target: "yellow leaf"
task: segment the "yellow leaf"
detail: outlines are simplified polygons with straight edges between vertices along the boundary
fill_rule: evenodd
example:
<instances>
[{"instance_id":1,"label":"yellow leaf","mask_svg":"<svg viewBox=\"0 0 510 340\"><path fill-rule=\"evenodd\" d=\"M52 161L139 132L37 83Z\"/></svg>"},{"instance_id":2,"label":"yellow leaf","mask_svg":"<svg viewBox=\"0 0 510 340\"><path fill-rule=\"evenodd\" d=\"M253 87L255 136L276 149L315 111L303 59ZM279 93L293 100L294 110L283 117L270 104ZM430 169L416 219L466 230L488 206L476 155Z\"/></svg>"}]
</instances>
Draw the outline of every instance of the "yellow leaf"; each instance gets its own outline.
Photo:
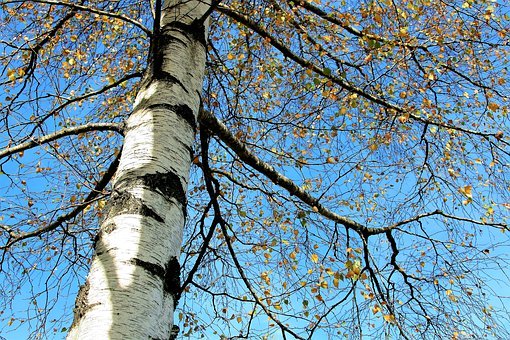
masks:
<instances>
[{"instance_id":1,"label":"yellow leaf","mask_svg":"<svg viewBox=\"0 0 510 340\"><path fill-rule=\"evenodd\" d=\"M383 317L386 322L393 323L395 322L395 316L393 315L387 314L389 315L384 315Z\"/></svg>"},{"instance_id":2,"label":"yellow leaf","mask_svg":"<svg viewBox=\"0 0 510 340\"><path fill-rule=\"evenodd\" d=\"M334 158L330 156L331 157L328 157L326 161L327 161L327 163L331 164L335 164L336 162L335 158Z\"/></svg>"},{"instance_id":3,"label":"yellow leaf","mask_svg":"<svg viewBox=\"0 0 510 340\"><path fill-rule=\"evenodd\" d=\"M467 185L467 186L462 187L458 189L459 192L463 194L467 197L471 199L472 199L472 187L471 185Z\"/></svg>"},{"instance_id":4,"label":"yellow leaf","mask_svg":"<svg viewBox=\"0 0 510 340\"><path fill-rule=\"evenodd\" d=\"M16 78L16 73L14 69L8 69L7 71L7 75L10 81L14 81Z\"/></svg>"},{"instance_id":5,"label":"yellow leaf","mask_svg":"<svg viewBox=\"0 0 510 340\"><path fill-rule=\"evenodd\" d=\"M98 210L102 210L106 205L106 200L99 200L97 203Z\"/></svg>"},{"instance_id":6,"label":"yellow leaf","mask_svg":"<svg viewBox=\"0 0 510 340\"><path fill-rule=\"evenodd\" d=\"M318 263L318 260L319 258L317 254L312 254L311 257L312 262L317 263Z\"/></svg>"},{"instance_id":7,"label":"yellow leaf","mask_svg":"<svg viewBox=\"0 0 510 340\"><path fill-rule=\"evenodd\" d=\"M403 124L407 122L409 117L405 115L400 116L398 118L399 122Z\"/></svg>"},{"instance_id":8,"label":"yellow leaf","mask_svg":"<svg viewBox=\"0 0 510 340\"><path fill-rule=\"evenodd\" d=\"M370 144L368 148L370 149L368 150L375 151L378 149L379 145L378 145L374 143L372 144Z\"/></svg>"},{"instance_id":9,"label":"yellow leaf","mask_svg":"<svg viewBox=\"0 0 510 340\"><path fill-rule=\"evenodd\" d=\"M455 295L451 294L452 295L448 295L448 297L451 301L456 303L458 300L458 299Z\"/></svg>"},{"instance_id":10,"label":"yellow leaf","mask_svg":"<svg viewBox=\"0 0 510 340\"><path fill-rule=\"evenodd\" d=\"M489 110L494 111L498 110L499 109L499 105L496 103L489 103L488 106Z\"/></svg>"}]
</instances>

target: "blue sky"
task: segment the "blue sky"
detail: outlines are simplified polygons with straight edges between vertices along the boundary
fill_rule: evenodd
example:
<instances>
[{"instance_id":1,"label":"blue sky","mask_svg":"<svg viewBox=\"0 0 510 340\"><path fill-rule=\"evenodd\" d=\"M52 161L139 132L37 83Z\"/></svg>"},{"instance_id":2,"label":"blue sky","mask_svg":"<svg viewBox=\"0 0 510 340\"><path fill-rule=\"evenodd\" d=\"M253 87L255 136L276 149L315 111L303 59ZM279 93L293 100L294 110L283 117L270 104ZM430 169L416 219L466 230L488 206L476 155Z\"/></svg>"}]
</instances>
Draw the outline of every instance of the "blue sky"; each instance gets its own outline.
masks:
<instances>
[{"instance_id":1,"label":"blue sky","mask_svg":"<svg viewBox=\"0 0 510 340\"><path fill-rule=\"evenodd\" d=\"M267 67L251 73L265 77L259 92L237 92L235 79L240 73L230 78L215 78L212 69L206 84L208 95L216 94L219 107L210 104L210 109L250 143L250 148L284 174L316 195L328 198L326 205L332 210L371 226L380 226L413 216L422 209L432 211L438 208L464 216L484 216L472 206L496 207L495 217L507 217L501 204L508 203L507 157L500 165L489 166L490 158L478 139L465 138L465 155L446 162L442 160L450 137L449 131L428 129L429 144L419 141L424 126L401 124L394 138L404 139L402 143L382 141L391 126L378 123L370 114L378 111L372 107L361 107L362 100L340 92L336 100L316 98L328 85L317 77L295 69L291 62L268 48L260 54L275 64L269 68L263 61L258 65ZM262 179L261 175L245 175L250 170L235 162L232 153L214 144L213 166L238 178L241 183L275 192L274 199L259 195L256 190L234 188L223 179L228 197L224 198L225 215L234 230L247 241L283 239L288 242L253 251L251 246L238 246L239 253L253 279L261 282L259 292L263 294L265 278L270 277L273 286L283 285L285 275L291 275L287 283L295 285L312 269L312 279L333 285L333 277L326 272L346 270L342 260L354 251L347 253L347 238L342 228L324 220L307 207ZM59 153L77 153L71 163L64 158L54 158L41 148L3 165L4 175L0 175L0 190L6 193L0 199L0 213L5 224L25 222L36 217L42 220L56 217L55 208L69 205L72 196L90 189L92 180L79 174L92 171L95 177L109 164L114 147L118 147L119 139L97 136L88 139L66 138ZM69 272L66 265L75 258L64 259L52 246L72 250L77 244L77 258L91 254L82 246L91 244L92 235L84 232L74 245L73 238L54 235L42 240L50 243L50 248L34 253L20 249L20 263L9 263L12 275L0 284L6 293L20 276L21 268L31 268L36 261L41 261L31 281L26 280L12 303L20 318L26 319L37 314L37 309L59 296L58 302L53 306L55 318L64 310L70 316L78 281L84 279L86 263L81 257L80 268ZM36 109L49 110L58 98L82 94L105 85L109 81L100 73L94 76L63 79L57 62L53 73L38 73L39 84L31 84L33 92L19 98L28 101L10 116L11 124L24 123ZM455 239L459 245L464 233L474 229L473 239L494 258L502 257L503 272L507 273L508 235L467 224L449 225L440 218L431 218L424 221L426 230L442 240ZM94 101L72 106L46 121L47 133L71 124L108 117L109 105L104 105L105 95ZM403 251L397 260L406 262L404 253L417 262L408 266L419 270L432 271L435 265L432 261L421 264L419 258L431 259L432 248L412 248L421 244L408 233L419 231L421 226L413 223L397 240ZM225 275L237 275L232 267L216 260L212 253L205 259L211 263L202 269L200 282L211 285L220 293L228 282ZM474 268L486 273L481 282L502 296L510 296L508 281L496 267L488 267L484 253L475 253L481 263ZM438 166L438 182L447 189L427 192L426 203L421 197L423 180L430 178L430 171L424 170L420 178L420 165L424 163L426 147L430 147L430 161ZM304 300L319 312L323 306L314 304L317 295L308 288L282 302L283 312L305 313ZM229 60L228 53L240 56L238 42L246 38L236 31L217 45L228 69L237 70L243 60ZM233 335L247 325L236 321L238 313L245 317L249 310L234 303L221 302L235 311L227 313L223 321L206 333L223 332L222 325L230 324ZM211 300L203 301L192 293L181 303L198 315L213 308ZM373 261L382 268L389 258L389 246L383 237L371 240L375 255L383 254ZM202 185L199 172L195 167L190 188L190 202L195 203L208 198L203 191L192 191ZM118 45L124 47L107 55L112 69L118 62L117 57L127 51L128 46L137 47L135 38L124 40L119 36ZM467 197L457 189L465 188L475 180L488 183L495 178L501 186L473 186L473 203L461 203ZM253 326L266 331L275 339L279 338L265 315L254 318ZM337 291L323 292L329 303L339 301L351 282L345 279ZM278 267L278 261L288 260L296 247L300 249L295 262L298 270ZM190 207L189 236L196 236L196 221L201 211ZM2 335L8 339L25 338L27 330L25 321L15 332ZM460 86L453 89L465 100L473 98L474 90ZM339 236L334 250L341 254L329 263L330 241ZM52 293L39 295L35 304L28 297L43 291L47 283L53 287ZM92 53L98 61L109 46L98 44ZM77 233L89 226L79 218L70 228ZM38 106L29 101L46 92L52 94ZM452 245L457 261L462 261L463 247ZM126 116L128 103L112 104L122 110L119 120ZM62 338L61 328L69 326L68 318L64 324L58 324L54 338ZM365 320L380 325L383 321L368 312ZM3 148L9 139L4 128L0 133L0 144ZM213 242L228 259L220 237ZM222 93L218 79L233 86ZM352 305L348 305L334 316L340 320ZM446 104L450 95L438 95L438 104ZM496 117L504 124L500 127L508 132L508 118ZM459 108L450 112L452 119L462 118ZM39 274L38 269L55 270L54 275ZM6 102L12 91L0 94L0 101ZM324 264L312 261L313 253L324 259ZM352 238L350 248L360 248L360 242ZM187 250L197 250L199 242L189 243ZM381 63L375 73L380 76L387 64ZM21 184L23 175L31 178L28 185ZM237 106L230 101L234 94L239 95ZM48 181L37 168L47 169ZM58 280L65 271L65 281L59 287ZM504 302L489 298L494 307ZM305 328L310 320L295 321ZM450 288L449 278L445 278L444 289ZM70 55L58 60L69 64ZM355 296L364 303L358 287ZM61 45L71 44L71 34ZM299 163L299 154L310 164ZM13 69L20 64L14 60L9 67ZM287 100L295 92L304 95ZM336 73L334 62L326 64ZM341 111L344 105L350 106L348 113ZM28 301L32 312L24 313ZM122 90L113 96L122 97L126 92ZM203 316L202 323L209 324L208 316ZM300 93L302 86L313 91ZM20 135L28 130L19 125ZM93 61L81 66L93 68ZM236 289L239 294L246 294L241 287ZM489 277L502 278L501 284ZM275 86L287 80L288 86ZM26 164L24 168L19 167L18 160ZM449 249L441 249L442 254L448 254ZM237 119L242 110L245 118ZM286 62L284 70L277 66ZM313 129L327 131L323 135ZM3 325L2 332L11 327ZM480 156L483 163L475 163ZM88 217L96 212L90 209ZM302 241L306 236L310 244ZM263 111L270 104L270 111Z\"/></svg>"}]
</instances>

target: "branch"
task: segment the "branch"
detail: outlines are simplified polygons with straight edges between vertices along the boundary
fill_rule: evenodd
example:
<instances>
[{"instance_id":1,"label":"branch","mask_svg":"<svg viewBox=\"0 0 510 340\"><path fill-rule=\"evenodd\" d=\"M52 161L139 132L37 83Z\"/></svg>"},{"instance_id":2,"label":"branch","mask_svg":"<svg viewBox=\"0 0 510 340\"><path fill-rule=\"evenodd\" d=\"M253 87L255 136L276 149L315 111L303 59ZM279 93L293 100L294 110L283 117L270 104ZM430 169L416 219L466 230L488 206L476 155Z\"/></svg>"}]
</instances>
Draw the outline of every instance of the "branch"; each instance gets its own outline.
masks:
<instances>
[{"instance_id":1,"label":"branch","mask_svg":"<svg viewBox=\"0 0 510 340\"><path fill-rule=\"evenodd\" d=\"M118 86L124 82L133 78L139 78L143 76L143 72L134 72L123 77L112 83L107 85L100 89L96 91L90 92L80 96L70 99L56 108L52 110L44 116L39 119L36 123L36 128L35 126L30 135L34 133L37 127L41 126L43 122L52 116L56 114L69 105L103 93L109 90Z\"/></svg>"},{"instance_id":2,"label":"branch","mask_svg":"<svg viewBox=\"0 0 510 340\"><path fill-rule=\"evenodd\" d=\"M330 80L344 89L357 94L374 103L382 106L396 113L408 115L411 118L424 124L428 124L439 127L463 132L468 134L477 135L485 137L491 136L497 138L497 132L493 133L477 131L437 121L433 121L423 117L411 107L407 108L390 102L380 97L367 92L346 80L332 74L330 70L325 68L320 67L311 62L297 55L293 52L283 43L277 38L269 33L256 23L251 20L246 16L235 11L225 5L219 5L217 10L249 28L264 38L268 40L271 45L282 53L282 55L306 69L309 69L315 73L325 78Z\"/></svg>"},{"instance_id":3,"label":"branch","mask_svg":"<svg viewBox=\"0 0 510 340\"><path fill-rule=\"evenodd\" d=\"M72 10L63 17L63 18L59 20L51 30L43 34L45 37L34 46L26 49L30 51L30 57L27 65L23 68L24 72L24 78L23 84L17 93L13 97L10 101L12 103L19 97L26 87L28 80L34 73L37 64L38 54L45 45L54 37L55 37L58 31L63 28L66 23L76 15L76 10ZM15 82L18 78L12 80ZM12 82L10 79L8 82Z\"/></svg>"},{"instance_id":4,"label":"branch","mask_svg":"<svg viewBox=\"0 0 510 340\"><path fill-rule=\"evenodd\" d=\"M295 62L304 68L310 69L314 72L332 81L343 88L366 98L373 102L393 110L400 112L400 108L380 98L366 92L345 80L341 78L334 76L323 68L317 66L313 63L298 56L286 46L277 38L273 36L264 29L244 15L237 12L224 5L219 5L218 10L223 13L252 30L269 41L271 45L281 52L284 56Z\"/></svg>"},{"instance_id":5,"label":"branch","mask_svg":"<svg viewBox=\"0 0 510 340\"><path fill-rule=\"evenodd\" d=\"M119 19L130 23L139 28L149 36L153 34L148 28L138 21L123 15L110 12L86 6L77 4L70 2L59 1L47 0L29 0L32 2L53 5L64 6L72 8L73 10L89 12L92 13ZM22 3L27 2L24 0L18 0L14 1L10 1L4 2L4 4L15 3Z\"/></svg>"},{"instance_id":6,"label":"branch","mask_svg":"<svg viewBox=\"0 0 510 340\"><path fill-rule=\"evenodd\" d=\"M121 152L119 152L101 179L82 202L78 205L73 210L66 214L60 216L52 223L48 225L27 233L20 233L16 234L9 231L10 236L8 241L4 246L0 246L0 249L6 250L14 244L25 239L39 236L43 234L54 230L61 226L65 222L77 216L92 202L101 194L103 190L108 184L114 175L117 169L120 160Z\"/></svg>"},{"instance_id":7,"label":"branch","mask_svg":"<svg viewBox=\"0 0 510 340\"><path fill-rule=\"evenodd\" d=\"M193 277L198 270L203 258L204 257L218 223L216 216L211 223L207 234L204 239L200 250L197 258L191 270L190 270L186 279L181 286L180 291L181 294L186 289L189 284L193 282ZM205 219L210 208L213 203L209 203L206 208L204 212L200 221L200 226L203 231L205 224ZM215 193L216 197L219 194Z\"/></svg>"},{"instance_id":8,"label":"branch","mask_svg":"<svg viewBox=\"0 0 510 340\"><path fill-rule=\"evenodd\" d=\"M282 331L284 337L285 339L285 331L292 335L297 339L305 339L296 333L283 324L276 317L267 306L265 306L257 295L254 289L245 274L243 268L238 260L227 231L227 222L223 219L217 198L218 194L218 189L213 186L213 179L208 162L208 136L205 128L201 125L202 129L200 135L202 154L202 161L204 174L204 178L209 196L210 196L214 211L215 216L214 218L220 225L230 255L245 285L253 297L256 304L260 306L264 311L266 315L278 325Z\"/></svg>"},{"instance_id":9,"label":"branch","mask_svg":"<svg viewBox=\"0 0 510 340\"><path fill-rule=\"evenodd\" d=\"M420 214L406 220L404 220L386 227L377 229L373 228L369 228L369 234L376 234L387 233L403 225L418 221L424 218L436 215L439 215L449 219L470 223L478 225L487 226L508 230L510 230L506 224L502 223L489 223L468 218L452 215L446 213L440 210L434 210L436 211Z\"/></svg>"},{"instance_id":10,"label":"branch","mask_svg":"<svg viewBox=\"0 0 510 340\"><path fill-rule=\"evenodd\" d=\"M5 149L0 152L0 159L14 154L26 150L48 143L66 136L75 135L86 132L95 131L114 131L123 134L123 124L115 123L90 123L87 124L69 128L65 128L55 132L38 138L34 138L31 140L21 144L11 147Z\"/></svg>"},{"instance_id":11,"label":"branch","mask_svg":"<svg viewBox=\"0 0 510 340\"><path fill-rule=\"evenodd\" d=\"M265 162L249 151L243 143L230 133L229 129L210 112L202 109L199 114L199 119L202 125L202 128L207 127L211 132L217 136L246 164L263 174L275 184L285 189L292 195L294 195L321 215L330 220L338 223L349 229L353 229L361 235L368 236L386 233L403 225L418 221L424 218L436 215L440 215L450 219L509 230L507 224L497 223L490 223L448 214L438 210L417 215L411 218L399 222L383 228L373 228L367 227L351 219L337 214L325 207L315 198L295 184L292 180L276 171L272 166Z\"/></svg>"},{"instance_id":12,"label":"branch","mask_svg":"<svg viewBox=\"0 0 510 340\"><path fill-rule=\"evenodd\" d=\"M405 43L405 42L397 40L392 40L376 35L361 31L353 27L346 24L339 18L331 14L329 14L306 0L303 0L298 2L298 5L311 12L325 20L341 27L351 34L357 37L361 38L365 38L385 43L390 45L399 46L414 50L415 49L426 49L423 45Z\"/></svg>"},{"instance_id":13,"label":"branch","mask_svg":"<svg viewBox=\"0 0 510 340\"><path fill-rule=\"evenodd\" d=\"M276 171L273 167L260 159L249 151L244 144L239 141L236 137L232 135L227 127L209 112L205 110L201 110L199 114L199 119L203 127L207 128L229 146L242 161L250 166L264 175L277 185L287 190L290 194L295 196L308 205L315 211L327 218L344 226L355 230L361 233L368 231L366 227L348 218L339 215L331 211L325 207L315 198L295 184L292 180Z\"/></svg>"}]
</instances>

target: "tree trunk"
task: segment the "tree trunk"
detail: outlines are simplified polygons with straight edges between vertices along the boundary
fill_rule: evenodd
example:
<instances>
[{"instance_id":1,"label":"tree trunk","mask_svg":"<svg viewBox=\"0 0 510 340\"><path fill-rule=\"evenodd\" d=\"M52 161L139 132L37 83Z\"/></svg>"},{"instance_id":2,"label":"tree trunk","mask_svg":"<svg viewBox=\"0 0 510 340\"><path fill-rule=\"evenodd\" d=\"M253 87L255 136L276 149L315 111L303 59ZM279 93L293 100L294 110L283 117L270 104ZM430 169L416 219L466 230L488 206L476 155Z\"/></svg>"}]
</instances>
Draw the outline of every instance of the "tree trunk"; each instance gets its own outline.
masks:
<instances>
[{"instance_id":1,"label":"tree trunk","mask_svg":"<svg viewBox=\"0 0 510 340\"><path fill-rule=\"evenodd\" d=\"M124 145L118 169L113 184L114 190L107 205L95 246L95 253L87 280L81 288L76 301L74 321L68 339L169 339L172 330L174 310L180 294L180 268L178 263L186 214L186 193L201 90L205 65L207 26L208 21L203 18L210 6L206 1L187 1L171 0L165 1L161 14L161 27L156 27L152 41L151 63L137 97L133 111L126 124Z\"/></svg>"}]
</instances>

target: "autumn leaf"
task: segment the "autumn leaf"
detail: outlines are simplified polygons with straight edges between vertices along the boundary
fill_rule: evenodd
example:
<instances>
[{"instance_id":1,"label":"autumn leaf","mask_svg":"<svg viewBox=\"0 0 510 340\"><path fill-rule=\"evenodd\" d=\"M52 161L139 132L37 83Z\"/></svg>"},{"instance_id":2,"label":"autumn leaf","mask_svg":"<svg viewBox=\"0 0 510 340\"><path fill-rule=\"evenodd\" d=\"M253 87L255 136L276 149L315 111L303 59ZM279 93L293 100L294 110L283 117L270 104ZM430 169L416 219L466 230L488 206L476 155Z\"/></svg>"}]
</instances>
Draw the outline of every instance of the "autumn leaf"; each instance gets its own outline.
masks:
<instances>
[{"instance_id":1,"label":"autumn leaf","mask_svg":"<svg viewBox=\"0 0 510 340\"><path fill-rule=\"evenodd\" d=\"M486 106L490 109L489 110L493 111L497 111L499 109L499 105L496 103L492 102L490 103Z\"/></svg>"},{"instance_id":2,"label":"autumn leaf","mask_svg":"<svg viewBox=\"0 0 510 340\"><path fill-rule=\"evenodd\" d=\"M10 81L14 81L16 78L16 71L13 69L8 69L7 71L7 75Z\"/></svg>"},{"instance_id":3,"label":"autumn leaf","mask_svg":"<svg viewBox=\"0 0 510 340\"><path fill-rule=\"evenodd\" d=\"M389 323L395 323L395 316L390 314L387 314L383 316L384 320Z\"/></svg>"},{"instance_id":4,"label":"autumn leaf","mask_svg":"<svg viewBox=\"0 0 510 340\"><path fill-rule=\"evenodd\" d=\"M470 199L472 199L473 198L472 193L472 187L471 185L467 185L467 186L462 187L458 189L458 191Z\"/></svg>"}]
</instances>

